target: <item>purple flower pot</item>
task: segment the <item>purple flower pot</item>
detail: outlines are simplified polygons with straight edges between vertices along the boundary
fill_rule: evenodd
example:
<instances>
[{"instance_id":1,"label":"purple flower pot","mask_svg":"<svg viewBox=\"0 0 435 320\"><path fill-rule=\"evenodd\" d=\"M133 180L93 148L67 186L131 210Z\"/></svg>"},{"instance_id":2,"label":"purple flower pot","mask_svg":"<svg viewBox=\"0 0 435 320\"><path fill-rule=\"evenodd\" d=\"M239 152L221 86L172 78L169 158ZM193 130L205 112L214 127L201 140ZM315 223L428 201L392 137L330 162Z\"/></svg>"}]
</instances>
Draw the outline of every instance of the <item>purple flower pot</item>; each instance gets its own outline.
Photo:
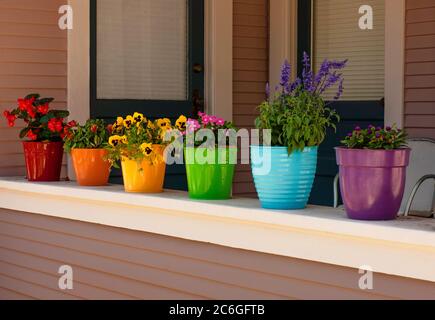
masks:
<instances>
[{"instance_id":1,"label":"purple flower pot","mask_svg":"<svg viewBox=\"0 0 435 320\"><path fill-rule=\"evenodd\" d=\"M337 162L340 168L340 183L341 193L348 216L352 219L361 220L393 220L397 217L403 197L406 178L406 170L409 163L411 149L385 150L374 150L358 149L336 148Z\"/></svg>"}]
</instances>

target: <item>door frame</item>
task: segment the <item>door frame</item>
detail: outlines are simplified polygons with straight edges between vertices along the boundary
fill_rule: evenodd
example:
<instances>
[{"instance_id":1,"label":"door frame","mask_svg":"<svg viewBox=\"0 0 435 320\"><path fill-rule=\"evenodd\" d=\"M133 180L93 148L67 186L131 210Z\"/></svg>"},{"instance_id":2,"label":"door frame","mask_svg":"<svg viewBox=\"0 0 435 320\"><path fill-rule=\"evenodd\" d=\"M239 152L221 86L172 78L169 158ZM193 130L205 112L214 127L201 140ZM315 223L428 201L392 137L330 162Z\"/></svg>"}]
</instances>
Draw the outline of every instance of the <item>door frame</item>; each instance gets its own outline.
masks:
<instances>
[{"instance_id":1,"label":"door frame","mask_svg":"<svg viewBox=\"0 0 435 320\"><path fill-rule=\"evenodd\" d=\"M206 111L220 116L228 120L232 120L233 114L233 23L227 23L229 17L233 17L233 0L205 0L205 6L205 99ZM69 4L73 10L74 28L68 31L68 108L70 112L70 117L82 123L90 118L90 8L90 2L81 0L68 0ZM68 175L72 180L75 176L71 163L68 160Z\"/></svg>"},{"instance_id":2,"label":"door frame","mask_svg":"<svg viewBox=\"0 0 435 320\"><path fill-rule=\"evenodd\" d=\"M405 88L404 84L405 72L405 14L406 0L385 0L385 10L386 14L385 21L385 123L391 125L395 123L400 127L404 127L404 112ZM297 0L271 0L270 15L271 22L270 33L270 72L269 79L271 84L276 83L279 78L280 69L282 62L287 58L297 70L298 44L298 9ZM282 28L289 28L291 29L283 33Z\"/></svg>"}]
</instances>

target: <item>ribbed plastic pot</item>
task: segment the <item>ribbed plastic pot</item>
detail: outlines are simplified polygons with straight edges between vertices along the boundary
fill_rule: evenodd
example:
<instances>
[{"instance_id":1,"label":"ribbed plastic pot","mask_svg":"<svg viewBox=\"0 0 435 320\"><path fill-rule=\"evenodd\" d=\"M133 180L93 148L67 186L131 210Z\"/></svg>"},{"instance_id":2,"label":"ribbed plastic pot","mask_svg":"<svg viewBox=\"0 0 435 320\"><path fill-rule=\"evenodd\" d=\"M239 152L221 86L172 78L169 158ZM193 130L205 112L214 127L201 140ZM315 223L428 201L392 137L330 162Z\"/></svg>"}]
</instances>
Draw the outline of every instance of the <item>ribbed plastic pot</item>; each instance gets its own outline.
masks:
<instances>
[{"instance_id":1,"label":"ribbed plastic pot","mask_svg":"<svg viewBox=\"0 0 435 320\"><path fill-rule=\"evenodd\" d=\"M63 142L23 142L24 151L28 181L35 182L50 182L59 181L61 172L63 155Z\"/></svg>"},{"instance_id":2,"label":"ribbed plastic pot","mask_svg":"<svg viewBox=\"0 0 435 320\"><path fill-rule=\"evenodd\" d=\"M385 150L372 150L358 149L336 148L337 162L340 169L340 183L341 193L347 214L349 218L357 220L392 220L396 219L400 208L403 197L406 179L406 169L409 163L411 149Z\"/></svg>"},{"instance_id":3,"label":"ribbed plastic pot","mask_svg":"<svg viewBox=\"0 0 435 320\"><path fill-rule=\"evenodd\" d=\"M262 207L266 209L285 210L291 210L304 209L307 205L311 192L315 176L317 164L318 147L308 147L301 151L296 151L288 155L288 149L284 147L251 146L251 159L252 171L256 188Z\"/></svg>"},{"instance_id":4,"label":"ribbed plastic pot","mask_svg":"<svg viewBox=\"0 0 435 320\"><path fill-rule=\"evenodd\" d=\"M72 149L71 154L72 160L77 180L77 183L81 186L104 186L108 184L110 173L111 166L109 161L106 159L108 152L104 149Z\"/></svg>"},{"instance_id":5,"label":"ribbed plastic pot","mask_svg":"<svg viewBox=\"0 0 435 320\"><path fill-rule=\"evenodd\" d=\"M188 185L189 196L191 199L204 200L229 200L232 196L232 189L235 165L230 163L230 155L233 154L233 159L237 159L237 148L228 148L222 149L220 154L218 149L196 148L185 148L185 154L186 170ZM198 163L196 155L197 153L204 158L210 156L210 159L214 159L214 163Z\"/></svg>"},{"instance_id":6,"label":"ribbed plastic pot","mask_svg":"<svg viewBox=\"0 0 435 320\"><path fill-rule=\"evenodd\" d=\"M143 161L133 160L124 157L121 162L124 185L125 191L129 193L163 193L163 189L166 170L166 164L163 160L153 164L150 160L144 159ZM159 145L153 145L154 151L159 153L163 157L164 148Z\"/></svg>"}]
</instances>

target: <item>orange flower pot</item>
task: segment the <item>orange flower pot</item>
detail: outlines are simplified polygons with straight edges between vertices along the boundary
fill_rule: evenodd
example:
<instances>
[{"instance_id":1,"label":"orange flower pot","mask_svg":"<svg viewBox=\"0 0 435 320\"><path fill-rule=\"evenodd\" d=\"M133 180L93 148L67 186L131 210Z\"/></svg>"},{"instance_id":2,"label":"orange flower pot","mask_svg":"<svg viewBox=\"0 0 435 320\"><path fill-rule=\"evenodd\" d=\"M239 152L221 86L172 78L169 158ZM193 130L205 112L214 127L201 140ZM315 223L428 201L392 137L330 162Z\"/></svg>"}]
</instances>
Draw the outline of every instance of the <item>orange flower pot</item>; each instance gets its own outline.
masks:
<instances>
[{"instance_id":1,"label":"orange flower pot","mask_svg":"<svg viewBox=\"0 0 435 320\"><path fill-rule=\"evenodd\" d=\"M131 193L162 193L166 170L166 164L163 160L153 163L148 159L140 160L132 160L124 157L121 162L125 191ZM157 154L158 153L163 158L164 147L157 145L152 146Z\"/></svg>"},{"instance_id":2,"label":"orange flower pot","mask_svg":"<svg viewBox=\"0 0 435 320\"><path fill-rule=\"evenodd\" d=\"M111 166L109 161L104 158L107 156L107 150L103 149L73 149L71 153L73 164L76 175L77 181L80 186L104 186L108 184L110 173Z\"/></svg>"}]
</instances>

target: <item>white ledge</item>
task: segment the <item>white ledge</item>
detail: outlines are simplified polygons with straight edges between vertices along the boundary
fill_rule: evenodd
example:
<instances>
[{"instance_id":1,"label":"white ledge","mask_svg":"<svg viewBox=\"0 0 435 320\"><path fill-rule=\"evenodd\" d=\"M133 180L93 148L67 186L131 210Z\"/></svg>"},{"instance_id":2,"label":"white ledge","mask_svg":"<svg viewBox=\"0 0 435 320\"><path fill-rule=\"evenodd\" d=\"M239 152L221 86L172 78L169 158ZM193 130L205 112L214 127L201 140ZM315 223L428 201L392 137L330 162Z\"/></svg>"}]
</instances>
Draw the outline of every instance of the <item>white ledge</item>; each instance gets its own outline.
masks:
<instances>
[{"instance_id":1,"label":"white ledge","mask_svg":"<svg viewBox=\"0 0 435 320\"><path fill-rule=\"evenodd\" d=\"M0 178L0 208L21 211L121 228L210 243L235 248L355 268L370 266L375 272L435 282L435 219L401 218L395 221L381 222L364 222L348 220L343 211L324 207L310 207L305 210L291 211L273 211L261 209L258 201L253 199L235 199L227 201L191 201L185 192L170 191L157 195L129 194L123 192L122 186L111 186L95 188L82 188L71 182L47 183L29 183L19 178Z\"/></svg>"}]
</instances>

